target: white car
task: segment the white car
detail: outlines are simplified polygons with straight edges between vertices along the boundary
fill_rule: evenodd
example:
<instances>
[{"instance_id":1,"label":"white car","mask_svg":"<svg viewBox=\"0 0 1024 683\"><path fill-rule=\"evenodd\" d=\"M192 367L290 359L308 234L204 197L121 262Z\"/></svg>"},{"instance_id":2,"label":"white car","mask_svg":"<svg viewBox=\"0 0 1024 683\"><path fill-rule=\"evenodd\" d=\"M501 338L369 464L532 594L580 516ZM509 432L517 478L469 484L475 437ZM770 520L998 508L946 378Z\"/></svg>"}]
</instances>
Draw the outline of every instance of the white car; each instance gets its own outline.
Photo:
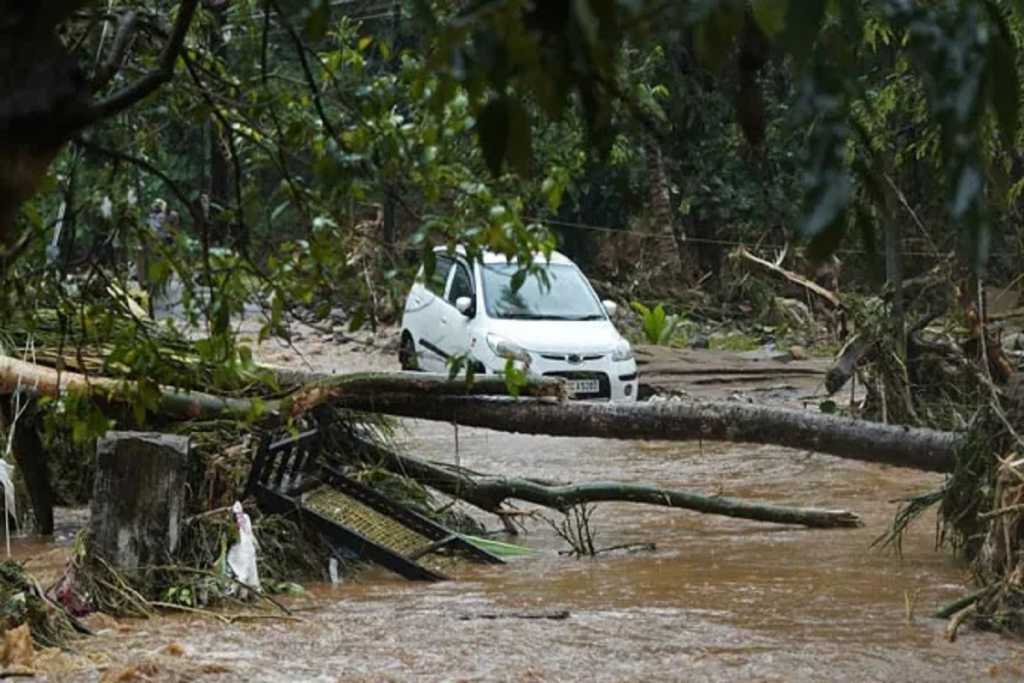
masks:
<instances>
[{"instance_id":1,"label":"white car","mask_svg":"<svg viewBox=\"0 0 1024 683\"><path fill-rule=\"evenodd\" d=\"M452 358L465 357L477 373L497 374L504 373L508 359L531 375L564 377L574 398L635 401L638 387L637 366L629 343L617 331L610 319L616 309L613 302L602 302L578 267L565 256L554 251L548 263L540 254L536 257L547 276L548 288L534 275L528 276L517 291L513 291L512 280L519 267L501 255L485 253L480 261L469 262L460 248L453 256L443 248L436 249L436 269L427 281L422 268L408 296L404 309L399 357L403 369L446 372Z\"/></svg>"}]
</instances>

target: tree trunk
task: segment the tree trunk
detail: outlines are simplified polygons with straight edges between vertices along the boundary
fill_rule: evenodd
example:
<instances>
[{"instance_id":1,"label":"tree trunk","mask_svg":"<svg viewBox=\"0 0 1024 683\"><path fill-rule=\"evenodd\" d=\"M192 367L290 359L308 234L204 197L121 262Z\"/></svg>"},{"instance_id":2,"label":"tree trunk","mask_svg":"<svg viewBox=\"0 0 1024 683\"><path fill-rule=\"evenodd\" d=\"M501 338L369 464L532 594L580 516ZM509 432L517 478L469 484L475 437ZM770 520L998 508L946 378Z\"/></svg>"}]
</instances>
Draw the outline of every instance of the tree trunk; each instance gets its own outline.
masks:
<instances>
[{"instance_id":1,"label":"tree trunk","mask_svg":"<svg viewBox=\"0 0 1024 683\"><path fill-rule=\"evenodd\" d=\"M91 507L90 529L92 534L90 551L119 571L132 571L151 565L166 564L176 550L185 509L189 460L189 442L187 437L139 432L110 432L98 441L94 491Z\"/></svg>"},{"instance_id":2,"label":"tree trunk","mask_svg":"<svg viewBox=\"0 0 1024 683\"><path fill-rule=\"evenodd\" d=\"M907 357L906 342L906 331L903 290L902 238L900 222L894 218L891 209L887 217L885 233L886 251L885 263L886 267L886 283L893 295L891 302L892 306L892 333L896 340L896 348L901 361L905 362Z\"/></svg>"},{"instance_id":3,"label":"tree trunk","mask_svg":"<svg viewBox=\"0 0 1024 683\"><path fill-rule=\"evenodd\" d=\"M342 405L391 415L437 420L510 432L559 436L654 440L700 440L768 444L829 454L845 458L938 472L951 472L954 466L956 451L964 438L958 434L927 429L896 426L788 409L729 402L674 402L623 404L603 404L434 396L427 399L409 395L386 395L367 399L344 401Z\"/></svg>"},{"instance_id":4,"label":"tree trunk","mask_svg":"<svg viewBox=\"0 0 1024 683\"><path fill-rule=\"evenodd\" d=\"M103 409L111 411L125 407L131 399L124 380L86 375L69 371L59 372L53 368L29 363L5 356L0 356L0 397L20 391L30 396L39 397L59 398L63 392L74 391L90 397ZM163 417L173 419L209 419L223 417L242 419L253 413L254 402L244 399L224 398L201 392L178 390L172 387L164 387L159 398L158 413Z\"/></svg>"},{"instance_id":5,"label":"tree trunk","mask_svg":"<svg viewBox=\"0 0 1024 683\"><path fill-rule=\"evenodd\" d=\"M226 129L222 130L216 116L211 113L207 122L210 168L208 191L211 207L209 219L214 234L213 243L228 244L235 248L237 235L233 235L226 218L227 210L231 202L230 195L229 162L225 142L221 137L231 135L233 131ZM214 25L209 33L210 49L216 59L224 62L227 48L223 35L226 22L225 7L213 11ZM241 211L240 205L236 210Z\"/></svg>"},{"instance_id":6,"label":"tree trunk","mask_svg":"<svg viewBox=\"0 0 1024 683\"><path fill-rule=\"evenodd\" d=\"M560 436L653 440L701 440L769 444L835 455L839 457L938 472L951 472L963 438L961 434L881 424L816 413L732 402L680 402L603 404L563 401L564 384L550 378L533 378L521 393L542 398L492 398L506 392L502 377L480 377L471 385L439 375L415 373L366 373L336 376L316 382L279 401L262 402L264 420L277 423L289 415L297 416L327 405L398 416L438 420L505 431ZM122 381L65 372L59 375L55 370L0 356L0 395L10 394L19 388L32 395L59 396L61 388L84 392L103 405L124 405L127 400ZM183 419L248 418L254 414L255 401L163 388L159 403L160 416Z\"/></svg>"},{"instance_id":7,"label":"tree trunk","mask_svg":"<svg viewBox=\"0 0 1024 683\"><path fill-rule=\"evenodd\" d=\"M286 369L268 368L281 384L301 383L305 385L283 400L260 402L261 416L268 421L280 421L288 415L297 416L326 404L354 402L371 411L376 396L412 395L427 399L431 396L483 396L508 394L505 379L494 376L477 377L471 385L462 380L450 380L447 375L415 372L395 373L359 373L344 375L327 375L319 373L303 373ZM30 396L59 398L63 392L75 391L91 397L101 408L112 410L125 407L132 398L124 380L64 371L0 355L0 397L20 391ZM258 414L256 400L222 397L203 392L183 390L173 387L161 387L157 414L164 419L248 419ZM564 382L550 378L533 378L521 390L522 396L536 396L554 400L565 397Z\"/></svg>"},{"instance_id":8,"label":"tree trunk","mask_svg":"<svg viewBox=\"0 0 1024 683\"><path fill-rule=\"evenodd\" d=\"M604 502L628 502L692 510L699 512L780 524L788 524L819 528L856 527L862 524L857 515L847 511L806 508L794 508L754 503L718 496L707 496L649 485L618 482L592 482L580 484L556 484L529 479L483 476L472 476L462 468L448 468L366 444L369 455L363 457L369 461L489 512L500 513L503 502L509 499L516 499L563 511L577 504Z\"/></svg>"},{"instance_id":9,"label":"tree trunk","mask_svg":"<svg viewBox=\"0 0 1024 683\"><path fill-rule=\"evenodd\" d=\"M696 268L681 226L676 220L671 201L670 184L665 166L664 157L658 141L650 138L646 145L646 158L649 192L649 203L654 231L658 232L667 229L672 236L676 247L678 263L678 273L682 282L689 283L695 279Z\"/></svg>"}]
</instances>

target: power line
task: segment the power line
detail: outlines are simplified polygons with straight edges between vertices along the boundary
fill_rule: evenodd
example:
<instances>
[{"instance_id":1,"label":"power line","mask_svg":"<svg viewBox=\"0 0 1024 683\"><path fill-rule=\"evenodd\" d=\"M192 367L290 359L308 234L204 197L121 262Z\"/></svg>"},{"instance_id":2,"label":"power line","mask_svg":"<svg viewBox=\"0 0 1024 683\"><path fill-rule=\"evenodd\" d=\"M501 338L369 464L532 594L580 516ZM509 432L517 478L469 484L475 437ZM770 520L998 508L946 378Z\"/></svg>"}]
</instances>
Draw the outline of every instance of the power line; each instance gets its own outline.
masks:
<instances>
[{"instance_id":1,"label":"power line","mask_svg":"<svg viewBox=\"0 0 1024 683\"><path fill-rule=\"evenodd\" d=\"M524 220L534 222L595 232L644 237L659 239L674 239L673 235L669 234L635 230L626 228L606 226L598 226L576 222L527 216L523 216ZM685 236L682 241L690 243L706 244L737 247L750 245L750 241L740 241L693 237ZM903 251L902 255L936 258L945 258L944 255L931 252L909 251ZM868 251L852 249L837 249L835 253L855 255L869 255ZM783 249L785 245L772 244L763 246L770 248Z\"/></svg>"},{"instance_id":2,"label":"power line","mask_svg":"<svg viewBox=\"0 0 1024 683\"><path fill-rule=\"evenodd\" d=\"M522 216L523 220L531 222L572 228L581 230L635 237L642 237L656 239L676 239L671 234L643 231L626 228L607 226L600 226L556 219L547 219L534 216ZM709 238L684 237L683 241L687 243L706 244L722 246L741 247L751 246L751 242L747 241L725 240ZM941 259L947 256L931 252L911 251L903 251L901 255ZM868 251L852 249L837 249L834 253L852 255L869 255ZM758 244L762 248L785 249L786 244ZM379 207L376 203L357 200L356 204L369 207Z\"/></svg>"}]
</instances>

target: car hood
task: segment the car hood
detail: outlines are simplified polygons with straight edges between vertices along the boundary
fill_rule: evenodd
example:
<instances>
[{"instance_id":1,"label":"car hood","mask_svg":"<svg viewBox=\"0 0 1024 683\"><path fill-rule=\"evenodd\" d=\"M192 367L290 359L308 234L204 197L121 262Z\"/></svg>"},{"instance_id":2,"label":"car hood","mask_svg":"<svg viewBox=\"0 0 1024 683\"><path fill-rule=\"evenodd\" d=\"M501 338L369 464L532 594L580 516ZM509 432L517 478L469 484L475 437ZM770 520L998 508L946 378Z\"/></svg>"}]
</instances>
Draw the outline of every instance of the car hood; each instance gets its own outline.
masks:
<instances>
[{"instance_id":1,"label":"car hood","mask_svg":"<svg viewBox=\"0 0 1024 683\"><path fill-rule=\"evenodd\" d=\"M608 320L586 321L540 320L512 320L492 319L488 326L489 331L518 344L529 351L544 353L609 353L620 341L621 337L615 328Z\"/></svg>"}]
</instances>

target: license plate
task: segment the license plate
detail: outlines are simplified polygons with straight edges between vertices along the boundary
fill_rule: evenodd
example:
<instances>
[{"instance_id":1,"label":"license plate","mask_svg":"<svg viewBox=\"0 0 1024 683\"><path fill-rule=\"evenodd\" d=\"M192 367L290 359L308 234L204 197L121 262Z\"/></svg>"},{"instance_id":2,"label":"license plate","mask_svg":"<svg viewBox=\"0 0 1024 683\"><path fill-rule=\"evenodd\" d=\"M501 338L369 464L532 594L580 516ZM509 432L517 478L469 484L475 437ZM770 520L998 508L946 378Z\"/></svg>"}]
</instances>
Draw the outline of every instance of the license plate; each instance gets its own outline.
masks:
<instances>
[{"instance_id":1,"label":"license plate","mask_svg":"<svg viewBox=\"0 0 1024 683\"><path fill-rule=\"evenodd\" d=\"M599 381L595 379L585 379L581 380L568 380L568 387L571 394L585 394L598 393L600 389Z\"/></svg>"}]
</instances>

